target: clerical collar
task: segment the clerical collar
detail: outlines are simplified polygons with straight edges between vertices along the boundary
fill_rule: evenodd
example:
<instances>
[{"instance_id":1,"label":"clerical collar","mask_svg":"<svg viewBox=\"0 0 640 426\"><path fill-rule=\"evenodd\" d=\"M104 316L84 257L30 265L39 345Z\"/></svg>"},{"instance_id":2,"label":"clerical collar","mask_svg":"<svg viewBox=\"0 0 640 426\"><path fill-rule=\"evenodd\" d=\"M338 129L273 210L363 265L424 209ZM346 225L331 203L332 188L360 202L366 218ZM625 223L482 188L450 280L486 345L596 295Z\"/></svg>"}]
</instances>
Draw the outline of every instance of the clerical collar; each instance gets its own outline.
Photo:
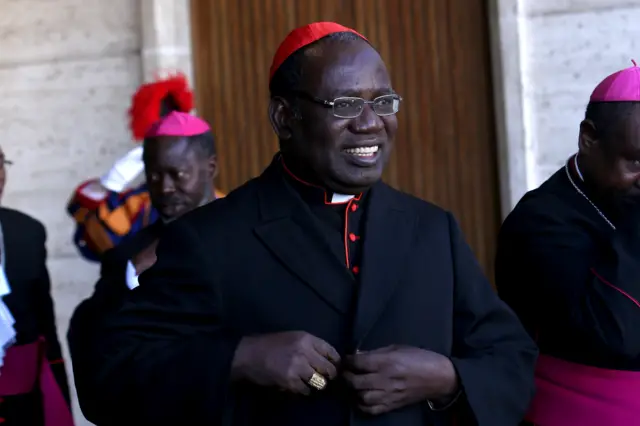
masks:
<instances>
[{"instance_id":1,"label":"clerical collar","mask_svg":"<svg viewBox=\"0 0 640 426\"><path fill-rule=\"evenodd\" d=\"M585 181L584 176L581 171L579 166L578 157L577 153L567 159L565 163L565 169L570 175L571 180L574 184L578 186L580 190L589 193L590 197L592 195L589 186Z\"/></svg>"},{"instance_id":2,"label":"clerical collar","mask_svg":"<svg viewBox=\"0 0 640 426\"><path fill-rule=\"evenodd\" d=\"M333 205L338 206L348 204L351 200L358 201L363 197L362 193L354 195L350 194L342 194L336 193L326 190L320 186L309 183L295 175L286 165L281 155L280 158L280 163L287 179L299 192L306 201L315 204Z\"/></svg>"},{"instance_id":3,"label":"clerical collar","mask_svg":"<svg viewBox=\"0 0 640 426\"><path fill-rule=\"evenodd\" d=\"M584 198L593 208L604 221L614 230L616 230L616 227L609 218L583 190L579 186L574 180L571 175L572 175L569 165L571 164L574 172L577 174L581 182L584 184L584 178L579 168L578 162L577 160L578 154L574 154L573 161L570 157L567 161L565 165L565 169L566 175L570 183L574 188L576 192Z\"/></svg>"}]
</instances>

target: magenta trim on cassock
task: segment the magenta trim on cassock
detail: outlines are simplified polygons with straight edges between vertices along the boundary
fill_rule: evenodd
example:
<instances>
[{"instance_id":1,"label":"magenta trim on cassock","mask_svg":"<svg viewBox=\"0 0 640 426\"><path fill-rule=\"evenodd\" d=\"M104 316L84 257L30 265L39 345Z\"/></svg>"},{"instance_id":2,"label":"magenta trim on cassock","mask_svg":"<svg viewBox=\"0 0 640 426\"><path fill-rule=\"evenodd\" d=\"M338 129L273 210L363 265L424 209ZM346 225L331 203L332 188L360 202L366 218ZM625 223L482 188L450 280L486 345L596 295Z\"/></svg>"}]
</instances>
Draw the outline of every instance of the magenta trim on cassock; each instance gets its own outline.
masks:
<instances>
[{"instance_id":1,"label":"magenta trim on cassock","mask_svg":"<svg viewBox=\"0 0 640 426\"><path fill-rule=\"evenodd\" d=\"M638 424L640 414L640 372L605 369L582 365L540 354L536 368L536 392L526 420L542 426L629 426Z\"/></svg>"},{"instance_id":2,"label":"magenta trim on cassock","mask_svg":"<svg viewBox=\"0 0 640 426\"><path fill-rule=\"evenodd\" d=\"M34 343L10 347L7 351L3 361L0 377L0 396L8 396L19 395L31 392L35 389L40 388L42 395L43 409L45 420L45 426L74 426L72 415L67 403L44 354L45 343L43 337Z\"/></svg>"}]
</instances>

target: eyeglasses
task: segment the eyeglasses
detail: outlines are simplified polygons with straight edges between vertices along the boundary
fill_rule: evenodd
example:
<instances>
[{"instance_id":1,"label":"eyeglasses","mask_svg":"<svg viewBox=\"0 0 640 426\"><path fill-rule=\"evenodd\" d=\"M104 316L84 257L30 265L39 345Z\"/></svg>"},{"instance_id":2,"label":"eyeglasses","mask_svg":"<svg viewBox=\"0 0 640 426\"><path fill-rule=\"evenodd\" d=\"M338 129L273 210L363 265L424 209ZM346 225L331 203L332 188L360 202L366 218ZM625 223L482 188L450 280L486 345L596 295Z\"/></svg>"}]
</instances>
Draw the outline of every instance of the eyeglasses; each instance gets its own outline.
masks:
<instances>
[{"instance_id":1,"label":"eyeglasses","mask_svg":"<svg viewBox=\"0 0 640 426\"><path fill-rule=\"evenodd\" d=\"M361 115L364 109L365 105L371 105L374 112L379 116L388 116L398 113L400 103L402 99L399 95L395 94L382 95L370 101L364 99L359 97L339 97L331 101L326 100L315 97L304 92L295 92L296 95L305 99L311 101L328 108L332 108L334 116L341 118L356 118Z\"/></svg>"},{"instance_id":2,"label":"eyeglasses","mask_svg":"<svg viewBox=\"0 0 640 426\"><path fill-rule=\"evenodd\" d=\"M0 158L0 167L5 166L9 166L13 164L13 162L9 160L2 158Z\"/></svg>"}]
</instances>

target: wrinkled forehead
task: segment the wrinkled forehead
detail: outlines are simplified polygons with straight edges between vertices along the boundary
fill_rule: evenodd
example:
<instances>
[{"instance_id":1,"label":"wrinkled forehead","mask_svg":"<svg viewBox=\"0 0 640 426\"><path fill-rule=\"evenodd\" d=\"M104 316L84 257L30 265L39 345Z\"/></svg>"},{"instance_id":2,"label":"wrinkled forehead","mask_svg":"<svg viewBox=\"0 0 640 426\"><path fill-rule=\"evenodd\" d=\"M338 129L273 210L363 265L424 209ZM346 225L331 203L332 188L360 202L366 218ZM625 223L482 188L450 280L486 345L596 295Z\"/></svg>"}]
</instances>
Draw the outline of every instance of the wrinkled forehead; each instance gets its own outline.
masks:
<instances>
[{"instance_id":1,"label":"wrinkled forehead","mask_svg":"<svg viewBox=\"0 0 640 426\"><path fill-rule=\"evenodd\" d=\"M195 150L193 149L193 143L187 137L175 136L159 136L145 143L144 157L146 162L150 162L154 164L167 165L179 164L183 162L192 160L195 156Z\"/></svg>"},{"instance_id":2,"label":"wrinkled forehead","mask_svg":"<svg viewBox=\"0 0 640 426\"><path fill-rule=\"evenodd\" d=\"M619 118L616 128L613 133L614 137L614 142L622 152L635 151L640 151L640 105L634 105L628 115Z\"/></svg>"},{"instance_id":3,"label":"wrinkled forehead","mask_svg":"<svg viewBox=\"0 0 640 426\"><path fill-rule=\"evenodd\" d=\"M307 54L308 61L306 63L305 71L308 75L308 81L309 89L314 95L329 98L339 96L364 96L368 94L383 94L391 91L391 81L385 64L378 52L365 41L360 40L349 42L329 42L313 48Z\"/></svg>"}]
</instances>

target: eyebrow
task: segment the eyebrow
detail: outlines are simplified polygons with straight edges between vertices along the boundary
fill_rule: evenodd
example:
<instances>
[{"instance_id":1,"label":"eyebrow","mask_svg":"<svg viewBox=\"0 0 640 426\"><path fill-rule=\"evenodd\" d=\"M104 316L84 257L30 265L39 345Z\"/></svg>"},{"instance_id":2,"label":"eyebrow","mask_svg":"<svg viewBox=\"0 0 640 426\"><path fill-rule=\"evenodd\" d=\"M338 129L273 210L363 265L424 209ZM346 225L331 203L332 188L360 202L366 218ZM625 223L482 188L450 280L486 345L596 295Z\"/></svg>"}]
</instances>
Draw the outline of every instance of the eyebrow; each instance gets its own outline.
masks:
<instances>
[{"instance_id":1,"label":"eyebrow","mask_svg":"<svg viewBox=\"0 0 640 426\"><path fill-rule=\"evenodd\" d=\"M378 88L374 90L355 90L351 89L345 90L339 90L335 92L334 98L343 97L362 97L362 92L369 92L373 93L375 97L397 93L391 88L387 87L385 88Z\"/></svg>"}]
</instances>

